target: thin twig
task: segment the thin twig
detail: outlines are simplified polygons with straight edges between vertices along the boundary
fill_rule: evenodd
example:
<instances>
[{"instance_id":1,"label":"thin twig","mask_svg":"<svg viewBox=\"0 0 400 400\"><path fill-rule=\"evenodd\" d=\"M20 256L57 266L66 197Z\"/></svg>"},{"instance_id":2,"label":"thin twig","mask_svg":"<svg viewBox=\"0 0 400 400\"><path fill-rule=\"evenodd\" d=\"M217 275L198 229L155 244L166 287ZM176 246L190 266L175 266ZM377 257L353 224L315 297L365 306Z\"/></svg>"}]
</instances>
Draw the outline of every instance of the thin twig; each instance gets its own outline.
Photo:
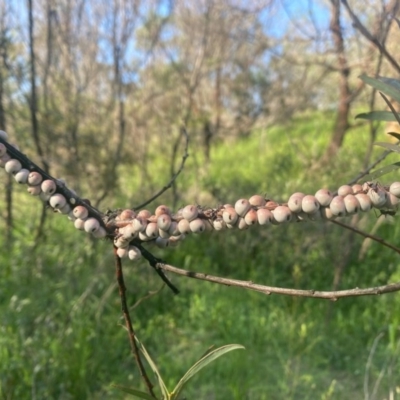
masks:
<instances>
[{"instance_id":1,"label":"thin twig","mask_svg":"<svg viewBox=\"0 0 400 400\"><path fill-rule=\"evenodd\" d=\"M179 290L175 287L167 277L159 266L164 264L162 260L157 258L140 244L139 243L135 245L140 249L140 250L144 258L149 262L150 266L154 268L156 272L161 278L166 285L172 290L174 294L179 294Z\"/></svg>"},{"instance_id":2,"label":"thin twig","mask_svg":"<svg viewBox=\"0 0 400 400\"><path fill-rule=\"evenodd\" d=\"M139 306L144 300L147 300L161 292L161 291L165 286L165 284L163 283L160 288L153 291L149 291L148 294L142 297L135 302L130 308L132 310Z\"/></svg>"},{"instance_id":3,"label":"thin twig","mask_svg":"<svg viewBox=\"0 0 400 400\"><path fill-rule=\"evenodd\" d=\"M245 281L220 277L211 275L182 269L166 264L159 264L159 268L180 275L187 277L211 282L228 286L238 287L266 294L267 295L276 294L312 298L328 299L334 301L338 300L340 298L373 295L377 295L399 291L400 291L400 282L396 283L363 289L357 288L345 290L335 291L297 290L299 289L282 288L256 284L251 281Z\"/></svg>"},{"instance_id":4,"label":"thin twig","mask_svg":"<svg viewBox=\"0 0 400 400\"><path fill-rule=\"evenodd\" d=\"M342 227L350 230L366 238L368 238L377 242L384 246L388 247L389 248L399 254L400 254L400 248L397 247L387 242L383 239L374 235L369 234L356 228L339 221L335 220L330 220L330 223L331 222L338 225Z\"/></svg>"},{"instance_id":5,"label":"thin twig","mask_svg":"<svg viewBox=\"0 0 400 400\"><path fill-rule=\"evenodd\" d=\"M128 306L126 299L126 289L124 281L121 259L116 252L118 248L114 248L115 259L116 275L119 289L119 293L121 302L121 306L124 317L132 352L139 369L141 376L145 383L150 394L153 398L157 398L156 397L153 391L153 386L148 377L144 367L140 356L140 352L135 339L135 334L133 328Z\"/></svg>"},{"instance_id":6,"label":"thin twig","mask_svg":"<svg viewBox=\"0 0 400 400\"><path fill-rule=\"evenodd\" d=\"M341 0L342 4L344 5L348 12L353 22L354 27L359 30L362 35L374 45L378 48L378 49L385 57L396 71L400 73L400 66L390 53L389 53L384 45L380 43L376 36L372 35L368 30L362 23L355 13L353 11L346 0Z\"/></svg>"},{"instance_id":7,"label":"thin twig","mask_svg":"<svg viewBox=\"0 0 400 400\"><path fill-rule=\"evenodd\" d=\"M184 168L184 167L186 160L189 156L188 152L189 138L188 134L185 127L182 127L182 132L185 137L186 141L185 142L184 155L183 153L181 164L178 170L172 177L168 184L164 186L161 190L154 195L143 203L135 207L132 208L136 210L140 209L146 206L152 202L160 196L166 191L171 188L174 182L178 177Z\"/></svg>"}]
</instances>

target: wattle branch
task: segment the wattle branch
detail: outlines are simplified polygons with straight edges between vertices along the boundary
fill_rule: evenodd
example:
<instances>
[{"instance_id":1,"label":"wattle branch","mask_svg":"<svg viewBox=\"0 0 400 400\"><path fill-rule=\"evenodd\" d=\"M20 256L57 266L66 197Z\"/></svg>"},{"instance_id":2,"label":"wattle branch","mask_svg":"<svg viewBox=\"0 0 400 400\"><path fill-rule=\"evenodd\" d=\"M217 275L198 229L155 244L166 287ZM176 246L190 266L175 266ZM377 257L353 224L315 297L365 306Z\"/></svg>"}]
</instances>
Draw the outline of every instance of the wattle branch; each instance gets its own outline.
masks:
<instances>
[{"instance_id":1,"label":"wattle branch","mask_svg":"<svg viewBox=\"0 0 400 400\"><path fill-rule=\"evenodd\" d=\"M340 186L335 193L321 188L313 196L298 192L291 195L287 201L279 203L258 195L237 200L234 204L227 204L212 208L206 208L196 205L188 205L174 213L165 205L158 206L154 212L143 209L137 212L133 209L115 210L105 214L90 205L88 201L82 199L62 182L50 176L8 142L5 132L0 131L0 165L21 184L27 184L29 193L38 197L54 210L67 215L77 229L83 230L98 238L106 238L113 242L118 257L136 260L143 255L174 293L178 292L165 275L164 271L221 284L240 287L269 294L273 293L300 296L335 299L342 297L381 294L400 290L400 284L394 284L373 288L328 292L279 288L187 271L166 264L152 255L146 246L153 245L163 248L176 246L190 234L198 234L209 231L222 231L232 229L246 230L252 227L316 221L331 221L364 236L372 239L400 253L400 249L379 238L343 224L338 218L370 211L375 208L384 213L396 214L400 198L400 182L393 182L390 186L372 182Z\"/></svg>"}]
</instances>

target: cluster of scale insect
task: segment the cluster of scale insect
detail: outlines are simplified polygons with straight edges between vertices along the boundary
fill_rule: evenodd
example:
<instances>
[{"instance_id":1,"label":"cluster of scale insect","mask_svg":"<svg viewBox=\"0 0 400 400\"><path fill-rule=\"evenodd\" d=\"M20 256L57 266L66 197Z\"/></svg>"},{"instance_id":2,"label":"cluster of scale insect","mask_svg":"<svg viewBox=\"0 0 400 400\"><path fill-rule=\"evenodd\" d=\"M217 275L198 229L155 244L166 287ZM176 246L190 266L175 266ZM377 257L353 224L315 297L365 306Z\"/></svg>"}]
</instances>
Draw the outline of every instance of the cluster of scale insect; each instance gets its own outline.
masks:
<instances>
[{"instance_id":1,"label":"cluster of scale insect","mask_svg":"<svg viewBox=\"0 0 400 400\"><path fill-rule=\"evenodd\" d=\"M98 238L105 237L107 233L96 218L89 217L89 210L84 206L80 205L74 206L75 198L73 197L67 199L63 194L57 192L57 184L55 180L51 179L44 179L42 175L36 171L31 171L23 167L20 161L14 158L8 153L5 145L0 142L0 167L4 168L6 172L12 175L17 183L27 185L27 191L33 196L37 196L44 202L48 203L53 210L66 215L74 224L77 229L84 230L89 233ZM7 142L7 135L5 131L0 131L0 137ZM59 184L63 183L60 179Z\"/></svg>"},{"instance_id":2,"label":"cluster of scale insect","mask_svg":"<svg viewBox=\"0 0 400 400\"><path fill-rule=\"evenodd\" d=\"M240 199L234 204L228 204L212 209L204 209L195 205L187 205L174 214L166 205L160 205L153 214L147 210L136 211L129 209L123 210L114 218L114 244L120 258L127 257L133 260L140 258L141 254L140 249L132 245L132 241L152 243L161 248L178 245L190 233L198 234L207 231L218 231L235 228L243 230L253 225L277 225L291 222L328 220L368 211L372 208L396 212L400 200L400 182L394 182L388 187L372 182L361 184L341 186L335 194L326 189L320 189L313 196L298 192L291 195L287 202L279 204L257 194L247 199ZM44 180L38 172L25 170L19 161L9 155L4 144L0 143L0 166L13 176L18 183L27 184L29 193L47 202L55 210L63 214L67 214L69 219L73 221L76 228L87 232L98 238L106 237L107 233L96 218L90 217L88 209L83 205L72 206L72 199L67 200L63 195L57 192L57 184L52 180ZM6 140L6 133L0 130L0 137Z\"/></svg>"}]
</instances>

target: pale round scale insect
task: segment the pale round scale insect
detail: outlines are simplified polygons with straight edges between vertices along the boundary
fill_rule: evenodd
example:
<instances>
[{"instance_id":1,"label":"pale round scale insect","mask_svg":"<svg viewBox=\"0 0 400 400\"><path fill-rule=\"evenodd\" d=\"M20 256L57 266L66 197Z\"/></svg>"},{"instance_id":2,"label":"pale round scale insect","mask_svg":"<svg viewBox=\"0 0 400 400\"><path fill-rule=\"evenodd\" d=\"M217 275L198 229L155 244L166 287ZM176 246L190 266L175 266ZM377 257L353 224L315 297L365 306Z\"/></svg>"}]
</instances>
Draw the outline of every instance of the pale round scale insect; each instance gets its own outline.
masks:
<instances>
[{"instance_id":1,"label":"pale round scale insect","mask_svg":"<svg viewBox=\"0 0 400 400\"><path fill-rule=\"evenodd\" d=\"M168 239L171 235L167 232L169 231L165 231L161 229L159 229L158 232L159 237L166 239Z\"/></svg>"},{"instance_id":2,"label":"pale round scale insect","mask_svg":"<svg viewBox=\"0 0 400 400\"><path fill-rule=\"evenodd\" d=\"M344 201L346 210L346 213L351 215L352 214L356 214L360 209L360 204L357 198L353 194L349 194L344 197Z\"/></svg>"},{"instance_id":3,"label":"pale round scale insect","mask_svg":"<svg viewBox=\"0 0 400 400\"><path fill-rule=\"evenodd\" d=\"M389 192L391 193L397 197L400 197L400 182L394 182L390 185Z\"/></svg>"},{"instance_id":4,"label":"pale round scale insect","mask_svg":"<svg viewBox=\"0 0 400 400\"><path fill-rule=\"evenodd\" d=\"M279 224L291 221L292 217L292 214L290 210L287 206L279 206L272 210L272 213L276 222L281 223Z\"/></svg>"},{"instance_id":5,"label":"pale round scale insect","mask_svg":"<svg viewBox=\"0 0 400 400\"><path fill-rule=\"evenodd\" d=\"M14 178L17 183L22 184L26 184L27 182L28 177L30 172L26 169L22 169L14 175Z\"/></svg>"},{"instance_id":6,"label":"pale round scale insect","mask_svg":"<svg viewBox=\"0 0 400 400\"><path fill-rule=\"evenodd\" d=\"M357 194L362 192L363 190L362 185L360 184L356 184L352 185L353 194Z\"/></svg>"},{"instance_id":7,"label":"pale round scale insect","mask_svg":"<svg viewBox=\"0 0 400 400\"><path fill-rule=\"evenodd\" d=\"M306 195L298 193L290 196L289 200L287 205L291 212L298 213L302 211L302 201L305 196Z\"/></svg>"},{"instance_id":8,"label":"pale round scale insect","mask_svg":"<svg viewBox=\"0 0 400 400\"><path fill-rule=\"evenodd\" d=\"M114 246L118 248L127 248L129 245L129 239L125 239L125 238L121 236L115 239L114 240Z\"/></svg>"},{"instance_id":9,"label":"pale round scale insect","mask_svg":"<svg viewBox=\"0 0 400 400\"><path fill-rule=\"evenodd\" d=\"M166 214L162 214L158 216L157 220L157 224L158 228L164 230L164 231L168 231L172 221L170 215Z\"/></svg>"},{"instance_id":10,"label":"pale round scale insect","mask_svg":"<svg viewBox=\"0 0 400 400\"><path fill-rule=\"evenodd\" d=\"M148 224L147 219L142 216L140 216L138 215L132 222L132 224L134 228L137 232L145 232L146 229Z\"/></svg>"},{"instance_id":11,"label":"pale round scale insect","mask_svg":"<svg viewBox=\"0 0 400 400\"><path fill-rule=\"evenodd\" d=\"M43 178L40 173L36 172L37 171L33 171L29 174L28 179L28 184L34 186L40 185L42 183L43 179Z\"/></svg>"},{"instance_id":12,"label":"pale round scale insect","mask_svg":"<svg viewBox=\"0 0 400 400\"><path fill-rule=\"evenodd\" d=\"M344 197L348 195L349 194L353 194L353 188L349 185L343 185L338 188L338 195Z\"/></svg>"},{"instance_id":13,"label":"pale round scale insect","mask_svg":"<svg viewBox=\"0 0 400 400\"><path fill-rule=\"evenodd\" d=\"M185 219L181 219L178 223L178 229L180 233L185 234L191 233L190 225L189 221Z\"/></svg>"},{"instance_id":14,"label":"pale round scale insect","mask_svg":"<svg viewBox=\"0 0 400 400\"><path fill-rule=\"evenodd\" d=\"M237 213L240 217L244 217L251 207L251 205L247 199L239 199L235 204L234 208Z\"/></svg>"},{"instance_id":15,"label":"pale round scale insect","mask_svg":"<svg viewBox=\"0 0 400 400\"><path fill-rule=\"evenodd\" d=\"M387 196L387 200L384 206L386 208L393 209L397 209L398 205L399 205L400 199L393 194L389 192Z\"/></svg>"},{"instance_id":16,"label":"pale round scale insect","mask_svg":"<svg viewBox=\"0 0 400 400\"><path fill-rule=\"evenodd\" d=\"M243 230L247 230L249 227L249 225L248 225L243 217L239 217L238 222L237 220L237 225L238 229Z\"/></svg>"},{"instance_id":17,"label":"pale round scale insect","mask_svg":"<svg viewBox=\"0 0 400 400\"><path fill-rule=\"evenodd\" d=\"M238 215L234 208L232 207L226 207L223 212L222 217L225 223L228 224L234 225L237 221L238 219Z\"/></svg>"},{"instance_id":18,"label":"pale round scale insect","mask_svg":"<svg viewBox=\"0 0 400 400\"><path fill-rule=\"evenodd\" d=\"M249 202L252 206L257 207L263 207L266 203L266 201L264 197L260 195L254 195L249 198Z\"/></svg>"},{"instance_id":19,"label":"pale round scale insect","mask_svg":"<svg viewBox=\"0 0 400 400\"><path fill-rule=\"evenodd\" d=\"M157 237L155 241L156 246L160 248L164 248L169 246L169 240L168 238L158 237Z\"/></svg>"},{"instance_id":20,"label":"pale round scale insect","mask_svg":"<svg viewBox=\"0 0 400 400\"><path fill-rule=\"evenodd\" d=\"M331 220L336 218L336 215L333 214L330 208L331 207L321 207L320 210L322 218L327 220Z\"/></svg>"},{"instance_id":21,"label":"pale round scale insect","mask_svg":"<svg viewBox=\"0 0 400 400\"><path fill-rule=\"evenodd\" d=\"M161 205L157 207L155 211L155 214L157 217L163 214L166 214L171 215L171 212L169 208L165 205Z\"/></svg>"},{"instance_id":22,"label":"pale round scale insect","mask_svg":"<svg viewBox=\"0 0 400 400\"><path fill-rule=\"evenodd\" d=\"M4 155L0 157L0 167L3 168L4 168L6 163L10 160L11 160L11 156L8 153L4 154Z\"/></svg>"},{"instance_id":23,"label":"pale round scale insect","mask_svg":"<svg viewBox=\"0 0 400 400\"><path fill-rule=\"evenodd\" d=\"M367 194L370 198L373 206L377 208L383 207L387 200L387 192L384 190L380 188L370 188Z\"/></svg>"},{"instance_id":24,"label":"pale round scale insect","mask_svg":"<svg viewBox=\"0 0 400 400\"><path fill-rule=\"evenodd\" d=\"M157 237L158 237L158 227L156 222L150 222L152 223L148 223L145 231L145 235L149 238L153 239Z\"/></svg>"},{"instance_id":25,"label":"pale round scale insect","mask_svg":"<svg viewBox=\"0 0 400 400\"><path fill-rule=\"evenodd\" d=\"M44 180L41 184L41 188L43 192L43 193L52 195L53 194L55 193L56 189L56 183L52 180Z\"/></svg>"},{"instance_id":26,"label":"pale round scale insect","mask_svg":"<svg viewBox=\"0 0 400 400\"><path fill-rule=\"evenodd\" d=\"M22 168L22 166L19 160L15 159L11 159L6 162L4 167L6 172L13 175L19 172Z\"/></svg>"},{"instance_id":27,"label":"pale round scale insect","mask_svg":"<svg viewBox=\"0 0 400 400\"><path fill-rule=\"evenodd\" d=\"M57 209L57 211L61 213L62 214L70 214L68 213L72 211L71 207L68 203L66 204L62 207ZM34 186L37 187L39 186Z\"/></svg>"},{"instance_id":28,"label":"pale round scale insect","mask_svg":"<svg viewBox=\"0 0 400 400\"><path fill-rule=\"evenodd\" d=\"M222 218L218 218L213 221L213 227L216 231L220 231L226 229L226 224Z\"/></svg>"},{"instance_id":29,"label":"pale round scale insect","mask_svg":"<svg viewBox=\"0 0 400 400\"><path fill-rule=\"evenodd\" d=\"M178 223L176 221L172 221L170 226L168 230L169 235L171 236L175 236L180 234L180 232L178 228Z\"/></svg>"},{"instance_id":30,"label":"pale round scale insect","mask_svg":"<svg viewBox=\"0 0 400 400\"><path fill-rule=\"evenodd\" d=\"M255 209L251 208L246 214L244 218L246 224L250 226L256 224L258 220L257 212Z\"/></svg>"},{"instance_id":31,"label":"pale round scale insect","mask_svg":"<svg viewBox=\"0 0 400 400\"><path fill-rule=\"evenodd\" d=\"M181 212L182 217L189 221L190 222L198 217L198 208L194 205L188 205L184 207Z\"/></svg>"},{"instance_id":32,"label":"pale round scale insect","mask_svg":"<svg viewBox=\"0 0 400 400\"><path fill-rule=\"evenodd\" d=\"M42 192L40 186L28 186L27 190L29 194L31 194L33 196L39 196Z\"/></svg>"},{"instance_id":33,"label":"pale round scale insect","mask_svg":"<svg viewBox=\"0 0 400 400\"><path fill-rule=\"evenodd\" d=\"M143 209L138 212L137 217L142 218L147 220L147 219L151 217L152 214L151 213L149 210Z\"/></svg>"},{"instance_id":34,"label":"pale round scale insect","mask_svg":"<svg viewBox=\"0 0 400 400\"><path fill-rule=\"evenodd\" d=\"M83 220L78 218L74 221L74 225L76 229L80 230L84 230L84 228L85 220Z\"/></svg>"},{"instance_id":35,"label":"pale round scale insect","mask_svg":"<svg viewBox=\"0 0 400 400\"><path fill-rule=\"evenodd\" d=\"M1 130L0 131L0 138L4 140L5 141L9 140L8 139L8 135L5 131Z\"/></svg>"},{"instance_id":36,"label":"pale round scale insect","mask_svg":"<svg viewBox=\"0 0 400 400\"><path fill-rule=\"evenodd\" d=\"M73 209L73 215L77 218L83 219L83 220L87 218L89 213L87 208L85 206L79 205Z\"/></svg>"},{"instance_id":37,"label":"pale round scale insect","mask_svg":"<svg viewBox=\"0 0 400 400\"><path fill-rule=\"evenodd\" d=\"M189 223L190 229L191 232L196 233L201 233L205 231L206 227L202 219L198 218L196 218Z\"/></svg>"},{"instance_id":38,"label":"pale round scale insect","mask_svg":"<svg viewBox=\"0 0 400 400\"><path fill-rule=\"evenodd\" d=\"M138 238L142 241L149 241L154 239L155 238L151 238L147 236L145 232L139 232L138 234Z\"/></svg>"},{"instance_id":39,"label":"pale round scale insect","mask_svg":"<svg viewBox=\"0 0 400 400\"><path fill-rule=\"evenodd\" d=\"M96 238L102 238L106 237L107 233L106 230L102 227L101 227L96 231L91 234Z\"/></svg>"},{"instance_id":40,"label":"pale round scale insect","mask_svg":"<svg viewBox=\"0 0 400 400\"><path fill-rule=\"evenodd\" d=\"M136 217L136 213L133 210L129 209L125 209L119 214L118 219L123 221L127 220L131 220Z\"/></svg>"},{"instance_id":41,"label":"pale round scale insect","mask_svg":"<svg viewBox=\"0 0 400 400\"><path fill-rule=\"evenodd\" d=\"M257 217L259 225L266 225L271 223L274 218L274 217L271 211L267 209L265 209L261 208L257 210Z\"/></svg>"},{"instance_id":42,"label":"pale round scale insect","mask_svg":"<svg viewBox=\"0 0 400 400\"><path fill-rule=\"evenodd\" d=\"M338 216L345 216L346 214L346 209L343 196L338 195L333 198L329 206L330 209L333 215Z\"/></svg>"},{"instance_id":43,"label":"pale round scale insect","mask_svg":"<svg viewBox=\"0 0 400 400\"><path fill-rule=\"evenodd\" d=\"M302 200L302 211L306 213L313 213L317 211L320 207L320 203L317 200L315 196L310 195L306 195Z\"/></svg>"},{"instance_id":44,"label":"pale round scale insect","mask_svg":"<svg viewBox=\"0 0 400 400\"><path fill-rule=\"evenodd\" d=\"M84 226L84 230L89 233L92 233L96 231L100 228L100 224L98 220L94 218L90 218L86 220Z\"/></svg>"},{"instance_id":45,"label":"pale round scale insect","mask_svg":"<svg viewBox=\"0 0 400 400\"><path fill-rule=\"evenodd\" d=\"M371 199L370 198L367 194L363 193L359 193L355 195L355 196L358 201L359 202L361 211L366 212L367 212L371 209L372 205Z\"/></svg>"},{"instance_id":46,"label":"pale round scale insect","mask_svg":"<svg viewBox=\"0 0 400 400\"><path fill-rule=\"evenodd\" d=\"M315 197L321 206L329 206L330 203L333 197L331 192L327 189L320 189L315 193Z\"/></svg>"},{"instance_id":47,"label":"pale round scale insect","mask_svg":"<svg viewBox=\"0 0 400 400\"><path fill-rule=\"evenodd\" d=\"M7 153L7 149L5 145L2 143L0 143L0 157L1 157Z\"/></svg>"},{"instance_id":48,"label":"pale round scale insect","mask_svg":"<svg viewBox=\"0 0 400 400\"><path fill-rule=\"evenodd\" d=\"M118 248L116 252L119 258L124 258L128 257L128 248Z\"/></svg>"},{"instance_id":49,"label":"pale round scale insect","mask_svg":"<svg viewBox=\"0 0 400 400\"><path fill-rule=\"evenodd\" d=\"M56 209L64 207L66 203L67 203L65 198L62 194L58 193L52 195L49 200L49 203L51 207Z\"/></svg>"},{"instance_id":50,"label":"pale round scale insect","mask_svg":"<svg viewBox=\"0 0 400 400\"><path fill-rule=\"evenodd\" d=\"M127 225L123 227L118 229L119 234L122 235L123 238L127 240L131 240L137 236L139 234L135 230L132 224L127 224Z\"/></svg>"},{"instance_id":51,"label":"pale round scale insect","mask_svg":"<svg viewBox=\"0 0 400 400\"><path fill-rule=\"evenodd\" d=\"M140 259L142 254L141 253L140 249L135 246L130 246L128 252L128 256L130 260L134 261Z\"/></svg>"}]
</instances>

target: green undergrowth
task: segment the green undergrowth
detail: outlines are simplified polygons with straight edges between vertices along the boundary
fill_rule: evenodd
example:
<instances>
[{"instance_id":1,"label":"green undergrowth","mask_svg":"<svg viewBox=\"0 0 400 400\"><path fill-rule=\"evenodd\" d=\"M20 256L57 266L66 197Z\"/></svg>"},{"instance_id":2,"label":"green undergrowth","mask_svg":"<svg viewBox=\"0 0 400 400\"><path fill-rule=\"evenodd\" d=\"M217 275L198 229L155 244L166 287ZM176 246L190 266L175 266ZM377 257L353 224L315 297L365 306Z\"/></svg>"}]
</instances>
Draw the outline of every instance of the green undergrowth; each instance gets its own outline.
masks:
<instances>
[{"instance_id":1,"label":"green undergrowth","mask_svg":"<svg viewBox=\"0 0 400 400\"><path fill-rule=\"evenodd\" d=\"M262 294L171 275L181 292L176 297L166 288L131 309L136 332L157 364L168 387L172 388L187 369L211 346L239 343L247 350L228 354L209 366L191 381L184 393L185 399L255 399L353 399L374 398L396 398L400 386L399 343L399 316L400 298L399 294L343 299L336 302ZM117 287L115 283L112 250L106 241L93 241L64 218L49 211L42 239L34 241L42 207L38 200L30 198L21 187L15 186L15 219L14 240L8 245L3 239L0 257L0 399L125 399L124 395L109 386L113 383L144 389L132 358L121 314ZM400 264L394 252L328 223L309 223L191 236L178 248L154 252L172 264L190 270L277 286L331 291L337 270L342 269L339 289L380 285L400 280ZM204 199L209 207L260 192L278 200L285 199L294 191L314 192L321 187L335 188L350 179L361 170L369 135L361 127L350 132L343 147L332 167L316 166L314 160L322 154L329 137L331 115L300 116L288 125L255 132L250 138L214 145L210 164L205 163L200 149L191 149L188 164L178 181L179 205ZM144 189L134 173L138 166L121 168L121 193L113 202L123 205L134 199L140 200L169 179L165 158L152 163L152 184ZM143 262L123 261L130 306L162 285L158 276ZM393 243L399 243L398 217L387 217L374 233ZM377 224L377 216L372 212L358 220L358 226L368 231ZM158 201L168 203L173 199L169 191ZM386 163L398 161L392 156Z\"/></svg>"}]
</instances>

